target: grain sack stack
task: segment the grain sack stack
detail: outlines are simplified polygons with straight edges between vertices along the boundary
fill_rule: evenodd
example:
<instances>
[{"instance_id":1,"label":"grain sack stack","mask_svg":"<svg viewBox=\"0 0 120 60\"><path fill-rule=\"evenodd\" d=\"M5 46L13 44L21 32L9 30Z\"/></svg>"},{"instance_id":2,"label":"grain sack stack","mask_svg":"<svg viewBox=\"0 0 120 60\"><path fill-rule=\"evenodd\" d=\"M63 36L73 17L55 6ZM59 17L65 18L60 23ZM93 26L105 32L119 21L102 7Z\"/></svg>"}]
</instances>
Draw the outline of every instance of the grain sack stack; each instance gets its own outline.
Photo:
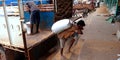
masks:
<instances>
[{"instance_id":1,"label":"grain sack stack","mask_svg":"<svg viewBox=\"0 0 120 60\"><path fill-rule=\"evenodd\" d=\"M97 8L95 13L98 15L109 15L109 13L108 9L106 5L101 5L100 8Z\"/></svg>"}]
</instances>

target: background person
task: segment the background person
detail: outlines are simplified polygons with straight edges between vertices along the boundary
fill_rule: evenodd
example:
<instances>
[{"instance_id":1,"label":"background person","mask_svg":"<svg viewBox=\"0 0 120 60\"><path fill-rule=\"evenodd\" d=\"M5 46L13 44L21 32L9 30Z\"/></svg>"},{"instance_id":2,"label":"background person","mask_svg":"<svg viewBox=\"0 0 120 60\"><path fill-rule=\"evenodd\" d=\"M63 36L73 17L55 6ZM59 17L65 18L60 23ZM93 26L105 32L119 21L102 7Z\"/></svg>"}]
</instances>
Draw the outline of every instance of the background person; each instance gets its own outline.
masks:
<instances>
[{"instance_id":1,"label":"background person","mask_svg":"<svg viewBox=\"0 0 120 60\"><path fill-rule=\"evenodd\" d=\"M33 1L28 1L26 4L26 6L27 4L30 10L29 13L30 11L30 17L31 29L31 34L35 34L33 32L33 27L35 23L36 27L35 25L36 29L35 33L38 33L39 31L40 18L40 10L39 9Z\"/></svg>"}]
</instances>

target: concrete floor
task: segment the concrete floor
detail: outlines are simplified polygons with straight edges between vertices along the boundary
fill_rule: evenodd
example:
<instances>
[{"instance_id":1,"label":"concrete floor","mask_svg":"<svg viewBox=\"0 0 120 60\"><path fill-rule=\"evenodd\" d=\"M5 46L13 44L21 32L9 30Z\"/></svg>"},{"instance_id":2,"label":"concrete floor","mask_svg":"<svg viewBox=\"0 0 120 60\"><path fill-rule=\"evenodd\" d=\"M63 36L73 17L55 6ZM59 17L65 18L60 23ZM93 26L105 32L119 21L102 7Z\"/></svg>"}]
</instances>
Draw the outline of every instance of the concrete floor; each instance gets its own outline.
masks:
<instances>
[{"instance_id":1,"label":"concrete floor","mask_svg":"<svg viewBox=\"0 0 120 60\"><path fill-rule=\"evenodd\" d=\"M84 33L79 40L79 41L75 47L73 49L72 47L72 52L67 52L67 46L65 47L63 56L60 55L60 49L58 52L54 53L47 58L47 60L117 60L120 56L118 56L120 53L120 42L115 35L112 35L117 31L117 27L116 29L115 25L112 24L104 20L108 18L109 17L99 16L97 15L95 11L94 13L89 14L89 15L86 19L85 17L86 27L84 29Z\"/></svg>"}]
</instances>

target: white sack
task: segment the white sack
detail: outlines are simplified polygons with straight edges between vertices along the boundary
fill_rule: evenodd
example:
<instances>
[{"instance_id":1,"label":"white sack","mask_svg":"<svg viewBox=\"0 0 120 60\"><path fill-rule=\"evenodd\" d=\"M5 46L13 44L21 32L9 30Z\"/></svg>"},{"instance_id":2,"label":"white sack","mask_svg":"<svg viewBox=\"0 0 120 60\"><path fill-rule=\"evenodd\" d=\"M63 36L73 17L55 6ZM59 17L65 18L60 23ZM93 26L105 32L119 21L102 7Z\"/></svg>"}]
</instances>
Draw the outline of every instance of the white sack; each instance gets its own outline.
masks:
<instances>
[{"instance_id":1,"label":"white sack","mask_svg":"<svg viewBox=\"0 0 120 60\"><path fill-rule=\"evenodd\" d=\"M71 25L72 23L73 22L68 19L63 19L61 20L60 20L56 22L52 25L52 29L51 27L52 32L57 34L65 30L66 29L68 29Z\"/></svg>"},{"instance_id":2,"label":"white sack","mask_svg":"<svg viewBox=\"0 0 120 60\"><path fill-rule=\"evenodd\" d=\"M24 25L24 30L28 33L26 34L31 34L31 29L29 25L30 25L30 22L26 22Z\"/></svg>"}]
</instances>

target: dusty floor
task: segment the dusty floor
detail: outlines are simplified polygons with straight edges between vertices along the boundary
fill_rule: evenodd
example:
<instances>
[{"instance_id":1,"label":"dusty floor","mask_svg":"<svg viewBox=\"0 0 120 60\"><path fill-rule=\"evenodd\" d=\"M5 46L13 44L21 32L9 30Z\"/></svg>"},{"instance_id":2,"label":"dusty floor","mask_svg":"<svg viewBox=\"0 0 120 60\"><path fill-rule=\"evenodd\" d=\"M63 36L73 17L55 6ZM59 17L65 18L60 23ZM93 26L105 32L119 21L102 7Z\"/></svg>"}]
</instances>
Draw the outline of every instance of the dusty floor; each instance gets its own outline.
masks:
<instances>
[{"instance_id":1,"label":"dusty floor","mask_svg":"<svg viewBox=\"0 0 120 60\"><path fill-rule=\"evenodd\" d=\"M63 56L60 55L60 50L57 52L51 55L46 59L48 60L117 60L120 56L117 55L120 54L120 42L115 35L111 35L115 33L117 29L116 29L115 25L110 23L104 20L108 18L109 17L99 16L94 12L95 13L89 14L89 15L86 19L85 17L86 27L84 29L84 33L81 38L77 44L72 50L72 52L67 52L67 46L65 47Z\"/></svg>"}]
</instances>

